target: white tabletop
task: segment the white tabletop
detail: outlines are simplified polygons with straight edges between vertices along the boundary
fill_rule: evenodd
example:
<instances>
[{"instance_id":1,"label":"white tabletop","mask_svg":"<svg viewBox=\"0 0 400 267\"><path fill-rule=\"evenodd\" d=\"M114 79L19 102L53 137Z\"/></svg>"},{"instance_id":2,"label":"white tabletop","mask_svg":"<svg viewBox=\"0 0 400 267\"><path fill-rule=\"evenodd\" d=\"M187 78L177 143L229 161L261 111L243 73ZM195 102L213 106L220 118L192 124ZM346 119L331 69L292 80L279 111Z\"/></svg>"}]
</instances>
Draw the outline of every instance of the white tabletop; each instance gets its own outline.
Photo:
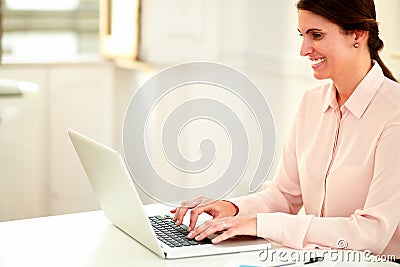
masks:
<instances>
[{"instance_id":1,"label":"white tabletop","mask_svg":"<svg viewBox=\"0 0 400 267\"><path fill-rule=\"evenodd\" d=\"M21 266L66 266L70 267L89 266L99 267L104 266L187 266L238 266L251 256L251 262L255 262L257 254L231 254L174 260L166 260L160 258L131 238L114 226L107 220L102 211L88 212L5 222L0 223L0 267ZM267 266L266 263L260 262L259 266ZM368 266L383 265L369 263ZM349 266L334 264L329 266ZM316 267L321 264L312 264Z\"/></svg>"}]
</instances>

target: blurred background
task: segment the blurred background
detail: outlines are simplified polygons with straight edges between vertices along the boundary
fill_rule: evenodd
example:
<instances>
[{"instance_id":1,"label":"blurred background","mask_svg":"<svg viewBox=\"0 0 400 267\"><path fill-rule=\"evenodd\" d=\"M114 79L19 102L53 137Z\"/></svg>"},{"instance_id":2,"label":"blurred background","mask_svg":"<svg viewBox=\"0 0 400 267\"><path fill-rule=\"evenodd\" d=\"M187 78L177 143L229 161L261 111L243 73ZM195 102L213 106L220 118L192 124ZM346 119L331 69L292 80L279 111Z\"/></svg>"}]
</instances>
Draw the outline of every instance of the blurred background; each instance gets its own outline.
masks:
<instances>
[{"instance_id":1,"label":"blurred background","mask_svg":"<svg viewBox=\"0 0 400 267\"><path fill-rule=\"evenodd\" d=\"M304 91L324 81L314 81L309 61L299 56L301 40L297 31L296 0L140 0L1 0L0 24L1 36L0 95L0 221L2 221L100 209L89 183L67 135L67 128L73 128L117 150L122 153L122 128L126 108L135 92L145 81L164 68L179 63L198 60L224 63L239 70L255 81L269 103L276 123L276 156L270 173L267 179L271 179L279 159L281 150L299 101ZM381 37L386 44L381 56L396 76L400 79L400 0L375 0L381 29ZM244 177L243 183L233 190L229 196L247 194L248 177ZM151 199L142 193L144 203L151 203Z\"/></svg>"}]
</instances>

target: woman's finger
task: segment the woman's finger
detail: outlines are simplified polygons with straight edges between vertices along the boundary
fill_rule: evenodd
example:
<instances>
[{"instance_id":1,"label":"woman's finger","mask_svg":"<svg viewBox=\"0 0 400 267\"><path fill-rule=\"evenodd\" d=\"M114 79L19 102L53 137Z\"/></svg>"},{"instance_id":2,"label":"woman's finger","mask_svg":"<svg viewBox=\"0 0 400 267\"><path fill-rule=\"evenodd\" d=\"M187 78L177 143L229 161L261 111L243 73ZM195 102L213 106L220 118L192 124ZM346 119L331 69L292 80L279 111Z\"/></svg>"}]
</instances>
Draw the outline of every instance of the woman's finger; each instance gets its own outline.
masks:
<instances>
[{"instance_id":1,"label":"woman's finger","mask_svg":"<svg viewBox=\"0 0 400 267\"><path fill-rule=\"evenodd\" d=\"M176 207L174 214L175 212L173 220L176 221L177 226L178 225L182 224L183 219L185 216L188 210L188 208L184 207L178 207L177 209Z\"/></svg>"},{"instance_id":2,"label":"woman's finger","mask_svg":"<svg viewBox=\"0 0 400 267\"><path fill-rule=\"evenodd\" d=\"M177 225L183 224L182 223L183 219L185 216L188 210L197 206L202 202L204 198L202 197L198 197L198 198L191 200L183 201L180 206L170 211L173 212L175 214L173 219L176 221Z\"/></svg>"},{"instance_id":3,"label":"woman's finger","mask_svg":"<svg viewBox=\"0 0 400 267\"><path fill-rule=\"evenodd\" d=\"M228 239L234 237L235 235L233 230L227 230L225 231L221 234L217 236L211 240L213 244L216 244Z\"/></svg>"},{"instance_id":4,"label":"woman's finger","mask_svg":"<svg viewBox=\"0 0 400 267\"><path fill-rule=\"evenodd\" d=\"M226 230L227 228L226 222L220 219L218 220L211 220L204 223L198 226L192 231L189 233L188 238L194 238L199 241L215 233Z\"/></svg>"}]
</instances>

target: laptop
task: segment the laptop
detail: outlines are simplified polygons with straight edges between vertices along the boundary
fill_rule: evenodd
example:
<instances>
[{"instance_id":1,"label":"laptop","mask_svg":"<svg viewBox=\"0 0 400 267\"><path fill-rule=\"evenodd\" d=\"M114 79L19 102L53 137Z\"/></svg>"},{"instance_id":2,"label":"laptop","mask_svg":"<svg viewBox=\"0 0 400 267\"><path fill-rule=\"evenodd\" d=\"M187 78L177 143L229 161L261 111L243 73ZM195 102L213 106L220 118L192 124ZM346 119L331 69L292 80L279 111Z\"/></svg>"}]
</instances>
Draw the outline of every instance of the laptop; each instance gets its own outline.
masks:
<instances>
[{"instance_id":1,"label":"laptop","mask_svg":"<svg viewBox=\"0 0 400 267\"><path fill-rule=\"evenodd\" d=\"M95 141L73 130L68 129L68 133L83 167L89 179L100 205L109 221L124 232L160 257L169 259L230 253L250 251L264 250L271 245L267 240L260 238L241 236L233 238L217 244L212 244L206 240L200 243L194 240L182 240L188 233L184 231L188 226L183 226L177 229L169 214L163 214L149 217L145 208L141 201L130 174L123 158L118 152ZM169 232L173 232L179 238L178 241L171 240L169 236ZM161 230L156 228L161 226Z\"/></svg>"}]
</instances>

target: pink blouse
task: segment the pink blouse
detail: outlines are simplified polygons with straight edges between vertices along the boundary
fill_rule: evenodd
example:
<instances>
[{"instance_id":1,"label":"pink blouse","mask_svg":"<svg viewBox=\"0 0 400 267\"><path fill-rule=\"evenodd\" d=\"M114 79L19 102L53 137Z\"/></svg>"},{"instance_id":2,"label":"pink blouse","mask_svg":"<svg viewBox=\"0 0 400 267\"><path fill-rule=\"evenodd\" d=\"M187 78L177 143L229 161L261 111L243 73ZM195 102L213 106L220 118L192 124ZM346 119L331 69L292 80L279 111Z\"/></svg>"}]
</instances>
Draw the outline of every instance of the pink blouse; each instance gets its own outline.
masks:
<instances>
[{"instance_id":1,"label":"pink blouse","mask_svg":"<svg viewBox=\"0 0 400 267\"><path fill-rule=\"evenodd\" d=\"M281 163L273 180L264 184L262 191L248 196L237 198L232 201L239 207L239 215L257 214L257 235L287 246L299 249L320 247L339 248L344 244L348 244L347 249L368 250L375 254L394 255L400 259L400 85L386 78L376 62L373 67L340 110L336 100L336 89L332 82L307 92L302 100L288 139L284 147ZM303 204L306 215L297 215Z\"/></svg>"}]
</instances>

